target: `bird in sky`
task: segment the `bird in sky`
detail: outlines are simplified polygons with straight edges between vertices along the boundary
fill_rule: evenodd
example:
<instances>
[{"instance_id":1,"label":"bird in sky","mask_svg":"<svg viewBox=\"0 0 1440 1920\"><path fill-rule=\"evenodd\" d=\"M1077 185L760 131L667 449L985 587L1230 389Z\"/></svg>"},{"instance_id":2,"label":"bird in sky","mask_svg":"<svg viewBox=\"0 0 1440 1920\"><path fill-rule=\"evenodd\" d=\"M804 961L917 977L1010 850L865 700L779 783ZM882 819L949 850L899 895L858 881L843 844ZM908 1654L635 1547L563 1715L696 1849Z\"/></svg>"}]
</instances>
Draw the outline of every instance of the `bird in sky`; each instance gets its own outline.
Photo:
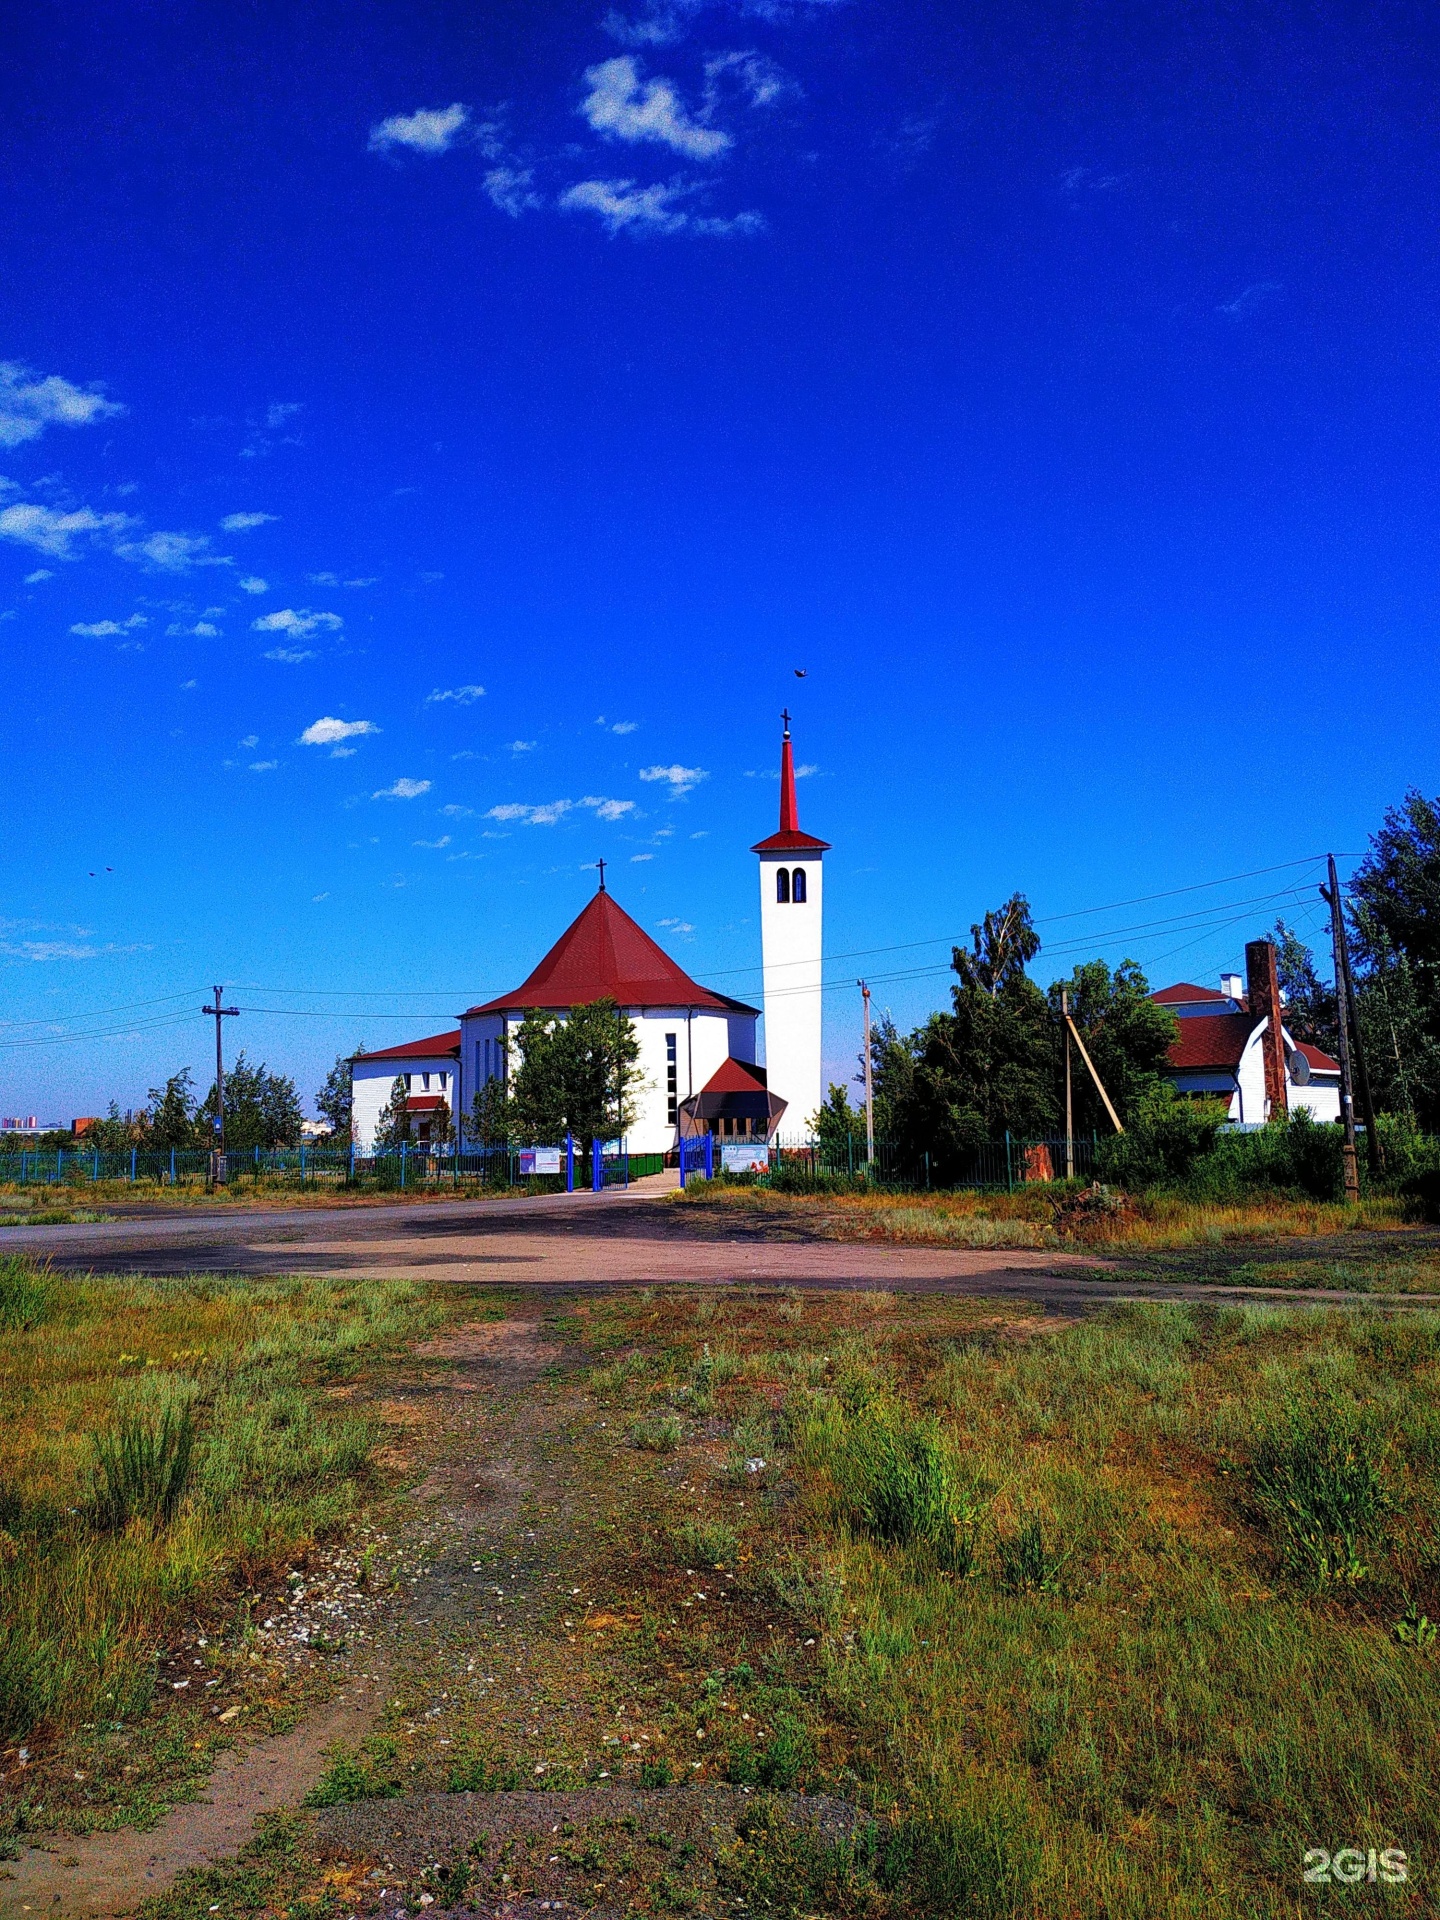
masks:
<instances>
[{"instance_id":1,"label":"bird in sky","mask_svg":"<svg viewBox=\"0 0 1440 1920\"><path fill-rule=\"evenodd\" d=\"M794 674L797 679L804 679L807 675L807 670L803 669L793 669Z\"/></svg>"}]
</instances>

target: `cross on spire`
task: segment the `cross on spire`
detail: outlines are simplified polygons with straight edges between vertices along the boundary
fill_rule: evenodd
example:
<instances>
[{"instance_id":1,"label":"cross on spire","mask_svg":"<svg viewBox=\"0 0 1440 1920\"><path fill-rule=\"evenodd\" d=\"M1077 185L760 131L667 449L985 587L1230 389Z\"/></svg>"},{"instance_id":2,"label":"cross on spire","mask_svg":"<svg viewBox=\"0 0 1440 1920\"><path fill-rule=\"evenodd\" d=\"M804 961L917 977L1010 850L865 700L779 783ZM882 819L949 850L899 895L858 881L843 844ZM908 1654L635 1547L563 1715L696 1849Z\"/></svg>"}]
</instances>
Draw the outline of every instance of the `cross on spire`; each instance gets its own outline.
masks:
<instances>
[{"instance_id":1,"label":"cross on spire","mask_svg":"<svg viewBox=\"0 0 1440 1920\"><path fill-rule=\"evenodd\" d=\"M607 863L603 858L596 862L599 874L599 892L606 892L605 881L605 870Z\"/></svg>"},{"instance_id":2,"label":"cross on spire","mask_svg":"<svg viewBox=\"0 0 1440 1920\"><path fill-rule=\"evenodd\" d=\"M789 740L790 734L790 715L788 710L782 710L782 719L784 727L784 738Z\"/></svg>"}]
</instances>

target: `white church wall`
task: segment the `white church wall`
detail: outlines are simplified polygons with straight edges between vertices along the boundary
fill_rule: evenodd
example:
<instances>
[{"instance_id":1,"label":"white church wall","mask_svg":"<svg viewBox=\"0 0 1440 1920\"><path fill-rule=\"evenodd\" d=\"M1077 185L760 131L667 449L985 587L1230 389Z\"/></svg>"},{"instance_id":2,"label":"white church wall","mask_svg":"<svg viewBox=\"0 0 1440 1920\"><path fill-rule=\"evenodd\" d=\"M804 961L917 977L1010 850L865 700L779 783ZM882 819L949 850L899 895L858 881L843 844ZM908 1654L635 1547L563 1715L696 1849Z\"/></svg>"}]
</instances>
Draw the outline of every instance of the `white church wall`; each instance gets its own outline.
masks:
<instances>
[{"instance_id":1,"label":"white church wall","mask_svg":"<svg viewBox=\"0 0 1440 1920\"><path fill-rule=\"evenodd\" d=\"M779 1127L780 1137L804 1136L822 1103L822 1037L823 867L820 853L793 854L780 852L760 854L761 925L764 990L764 1046L768 1088L788 1103ZM790 877L799 866L806 875L806 900L802 903L779 901L776 875L782 867Z\"/></svg>"}]
</instances>

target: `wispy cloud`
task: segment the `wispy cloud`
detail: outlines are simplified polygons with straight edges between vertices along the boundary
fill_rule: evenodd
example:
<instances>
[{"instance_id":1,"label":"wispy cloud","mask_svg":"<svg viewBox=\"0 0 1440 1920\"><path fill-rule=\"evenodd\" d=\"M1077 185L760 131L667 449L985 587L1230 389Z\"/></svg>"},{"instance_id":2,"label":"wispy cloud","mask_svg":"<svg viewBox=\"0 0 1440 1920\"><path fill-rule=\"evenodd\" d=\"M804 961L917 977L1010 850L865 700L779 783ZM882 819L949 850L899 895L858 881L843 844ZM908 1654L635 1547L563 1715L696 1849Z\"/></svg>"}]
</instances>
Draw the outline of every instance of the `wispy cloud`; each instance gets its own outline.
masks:
<instances>
[{"instance_id":1,"label":"wispy cloud","mask_svg":"<svg viewBox=\"0 0 1440 1920\"><path fill-rule=\"evenodd\" d=\"M626 736L638 730L639 722L627 720L611 722L603 715L597 717L596 724L601 727L619 736Z\"/></svg>"},{"instance_id":2,"label":"wispy cloud","mask_svg":"<svg viewBox=\"0 0 1440 1920\"><path fill-rule=\"evenodd\" d=\"M514 754L519 755L535 750L539 742L533 740L529 741L518 739L510 743L510 751Z\"/></svg>"},{"instance_id":3,"label":"wispy cloud","mask_svg":"<svg viewBox=\"0 0 1440 1920\"><path fill-rule=\"evenodd\" d=\"M631 856L631 863L643 863L653 861L654 857L653 853L646 852L636 854Z\"/></svg>"},{"instance_id":4,"label":"wispy cloud","mask_svg":"<svg viewBox=\"0 0 1440 1920\"><path fill-rule=\"evenodd\" d=\"M140 539L130 540L116 546L115 551L122 558L142 561L162 571L183 572L194 566L227 566L232 564L228 557L212 554L208 536L166 531L157 531Z\"/></svg>"},{"instance_id":5,"label":"wispy cloud","mask_svg":"<svg viewBox=\"0 0 1440 1920\"><path fill-rule=\"evenodd\" d=\"M706 61L707 105L713 107L723 91L754 108L764 108L800 92L794 80L766 56L754 51L717 54Z\"/></svg>"},{"instance_id":6,"label":"wispy cloud","mask_svg":"<svg viewBox=\"0 0 1440 1920\"><path fill-rule=\"evenodd\" d=\"M675 917L665 917L656 922L657 925L671 932L679 934L691 934L695 929L693 924Z\"/></svg>"},{"instance_id":7,"label":"wispy cloud","mask_svg":"<svg viewBox=\"0 0 1440 1920\"><path fill-rule=\"evenodd\" d=\"M656 765L640 770L639 777L642 781L652 783L663 782L668 784L671 798L677 798L689 793L695 787L709 777L708 771L697 768L690 768L677 763L668 766Z\"/></svg>"},{"instance_id":8,"label":"wispy cloud","mask_svg":"<svg viewBox=\"0 0 1440 1920\"><path fill-rule=\"evenodd\" d=\"M237 584L242 591L254 595L262 594L268 591L269 583L263 577L251 575L240 579Z\"/></svg>"},{"instance_id":9,"label":"wispy cloud","mask_svg":"<svg viewBox=\"0 0 1440 1920\"><path fill-rule=\"evenodd\" d=\"M297 665L319 657L313 650L281 647L267 650L263 656L266 660L278 663Z\"/></svg>"},{"instance_id":10,"label":"wispy cloud","mask_svg":"<svg viewBox=\"0 0 1440 1920\"><path fill-rule=\"evenodd\" d=\"M562 211L594 212L612 235L620 232L677 234L683 232L704 235L752 234L764 231L765 221L758 212L746 211L727 217L702 215L686 211L680 204L699 190L696 185L678 181L641 187L632 179L590 179L573 184L559 196L557 204Z\"/></svg>"},{"instance_id":11,"label":"wispy cloud","mask_svg":"<svg viewBox=\"0 0 1440 1920\"><path fill-rule=\"evenodd\" d=\"M369 720L346 721L332 716L323 716L304 730L299 739L299 743L311 746L332 746L359 736L379 733L379 728Z\"/></svg>"},{"instance_id":12,"label":"wispy cloud","mask_svg":"<svg viewBox=\"0 0 1440 1920\"><path fill-rule=\"evenodd\" d=\"M1283 290L1283 283L1267 280L1249 285L1230 301L1217 306L1216 311L1235 321L1244 319L1273 296Z\"/></svg>"},{"instance_id":13,"label":"wispy cloud","mask_svg":"<svg viewBox=\"0 0 1440 1920\"><path fill-rule=\"evenodd\" d=\"M278 760L270 759L249 764L248 770L259 773L276 770L279 764Z\"/></svg>"},{"instance_id":14,"label":"wispy cloud","mask_svg":"<svg viewBox=\"0 0 1440 1920\"><path fill-rule=\"evenodd\" d=\"M451 836L447 834L435 840L417 840L412 844L416 847L427 850L439 850L451 845Z\"/></svg>"},{"instance_id":15,"label":"wispy cloud","mask_svg":"<svg viewBox=\"0 0 1440 1920\"><path fill-rule=\"evenodd\" d=\"M42 375L20 362L0 361L0 446L14 447L38 438L52 425L81 426L126 411L122 405L107 400L96 388L80 388L59 375Z\"/></svg>"},{"instance_id":16,"label":"wispy cloud","mask_svg":"<svg viewBox=\"0 0 1440 1920\"><path fill-rule=\"evenodd\" d=\"M473 684L447 689L436 688L426 698L425 705L433 704L452 703L463 706L471 705L485 694L484 686Z\"/></svg>"},{"instance_id":17,"label":"wispy cloud","mask_svg":"<svg viewBox=\"0 0 1440 1920\"><path fill-rule=\"evenodd\" d=\"M137 613L128 617L123 623L110 619L89 623L76 623L69 628L70 634L87 637L114 637L147 625L147 616Z\"/></svg>"},{"instance_id":18,"label":"wispy cloud","mask_svg":"<svg viewBox=\"0 0 1440 1920\"><path fill-rule=\"evenodd\" d=\"M579 800L561 799L546 803L505 803L489 809L484 817L501 823L520 822L533 826L552 826L578 808L591 810L598 818L607 821L618 820L634 810L635 802L590 795Z\"/></svg>"},{"instance_id":19,"label":"wispy cloud","mask_svg":"<svg viewBox=\"0 0 1440 1920\"><path fill-rule=\"evenodd\" d=\"M80 547L97 545L112 545L136 523L131 516L117 512L98 514L88 507L63 510L25 501L0 510L0 537L29 546L55 559L70 560L77 558Z\"/></svg>"},{"instance_id":20,"label":"wispy cloud","mask_svg":"<svg viewBox=\"0 0 1440 1920\"><path fill-rule=\"evenodd\" d=\"M222 518L219 524L222 530L229 533L248 531L278 519L277 515L261 511L241 511L229 514Z\"/></svg>"},{"instance_id":21,"label":"wispy cloud","mask_svg":"<svg viewBox=\"0 0 1440 1920\"><path fill-rule=\"evenodd\" d=\"M683 39L697 17L710 8L726 7L740 14L775 23L797 14L817 13L830 6L844 5L844 0L644 0L637 13L631 16L613 8L602 21L603 29L621 44L636 46L671 45Z\"/></svg>"},{"instance_id":22,"label":"wispy cloud","mask_svg":"<svg viewBox=\"0 0 1440 1920\"><path fill-rule=\"evenodd\" d=\"M312 612L309 608L297 610L288 607L257 618L252 624L252 630L259 632L283 632L295 639L306 639L319 630L338 631L344 626L343 618L328 612Z\"/></svg>"},{"instance_id":23,"label":"wispy cloud","mask_svg":"<svg viewBox=\"0 0 1440 1920\"><path fill-rule=\"evenodd\" d=\"M632 55L620 55L589 68L584 76L589 90L579 110L594 132L629 143L648 142L662 145L693 160L713 159L732 146L731 137L720 129L708 126L692 116L673 84L665 79L642 80L638 60Z\"/></svg>"},{"instance_id":24,"label":"wispy cloud","mask_svg":"<svg viewBox=\"0 0 1440 1920\"><path fill-rule=\"evenodd\" d=\"M524 211L544 206L544 198L534 187L534 168L509 165L502 165L490 169L485 175L483 183L487 195L497 208L514 218L519 218Z\"/></svg>"},{"instance_id":25,"label":"wispy cloud","mask_svg":"<svg viewBox=\"0 0 1440 1920\"><path fill-rule=\"evenodd\" d=\"M432 781L401 777L394 781L390 787L376 791L371 797L376 800L390 799L409 800L420 797L431 790Z\"/></svg>"},{"instance_id":26,"label":"wispy cloud","mask_svg":"<svg viewBox=\"0 0 1440 1920\"><path fill-rule=\"evenodd\" d=\"M54 577L53 569L39 568L24 577L23 584L27 586L37 585Z\"/></svg>"},{"instance_id":27,"label":"wispy cloud","mask_svg":"<svg viewBox=\"0 0 1440 1920\"><path fill-rule=\"evenodd\" d=\"M368 145L371 152L389 152L399 147L427 155L444 154L465 135L470 123L470 111L464 104L456 102L444 108L421 109L409 115L399 114L390 116L371 127Z\"/></svg>"},{"instance_id":28,"label":"wispy cloud","mask_svg":"<svg viewBox=\"0 0 1440 1920\"><path fill-rule=\"evenodd\" d=\"M473 817L475 809L456 803L449 803L440 808L441 815L452 818L464 818Z\"/></svg>"}]
</instances>

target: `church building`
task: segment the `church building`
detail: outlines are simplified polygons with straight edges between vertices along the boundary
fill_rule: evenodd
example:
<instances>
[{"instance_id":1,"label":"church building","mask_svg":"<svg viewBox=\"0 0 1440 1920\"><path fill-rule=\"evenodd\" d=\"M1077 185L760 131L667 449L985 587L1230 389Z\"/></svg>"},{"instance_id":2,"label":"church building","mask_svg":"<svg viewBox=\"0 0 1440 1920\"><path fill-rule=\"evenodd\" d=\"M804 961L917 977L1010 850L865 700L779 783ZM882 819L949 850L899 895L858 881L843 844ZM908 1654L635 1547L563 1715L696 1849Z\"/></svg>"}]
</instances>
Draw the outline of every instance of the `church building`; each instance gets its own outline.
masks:
<instances>
[{"instance_id":1,"label":"church building","mask_svg":"<svg viewBox=\"0 0 1440 1920\"><path fill-rule=\"evenodd\" d=\"M618 903L605 886L603 865L598 890L526 979L513 990L466 1009L453 1032L355 1057L352 1063L352 1133L358 1151L368 1153L397 1076L404 1077L416 1137L426 1140L442 1100L462 1122L486 1081L507 1079L519 1063L513 1037L528 1011L540 1009L562 1016L573 1006L611 999L631 1019L640 1047L629 1148L634 1153L670 1152L683 1134L712 1132L725 1141L807 1136L822 1101L822 859L829 843L800 831L788 713L782 738L779 829L752 849L760 861L762 963L766 1065L757 1061L759 1009L693 980Z\"/></svg>"}]
</instances>

